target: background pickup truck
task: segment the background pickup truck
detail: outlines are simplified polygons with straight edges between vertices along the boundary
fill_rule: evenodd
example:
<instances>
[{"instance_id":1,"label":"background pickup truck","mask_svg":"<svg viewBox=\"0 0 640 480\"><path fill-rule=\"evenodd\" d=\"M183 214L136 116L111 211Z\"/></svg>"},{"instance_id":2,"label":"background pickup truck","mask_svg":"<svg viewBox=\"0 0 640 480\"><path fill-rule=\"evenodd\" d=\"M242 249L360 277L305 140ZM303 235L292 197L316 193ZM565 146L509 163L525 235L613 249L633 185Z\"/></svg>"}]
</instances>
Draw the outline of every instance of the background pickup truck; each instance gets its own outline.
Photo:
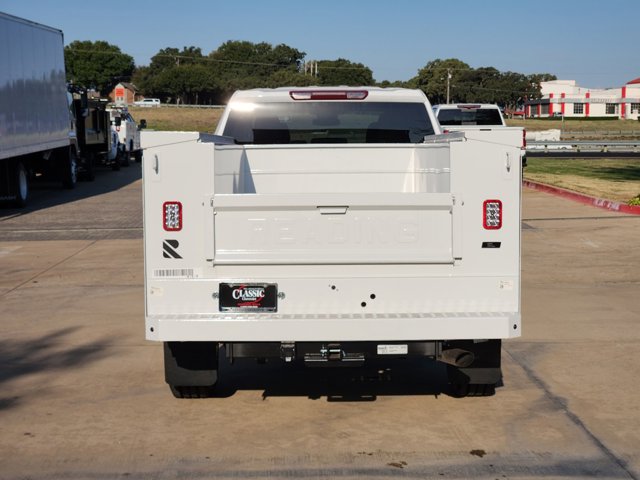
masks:
<instances>
[{"instance_id":1,"label":"background pickup truck","mask_svg":"<svg viewBox=\"0 0 640 480\"><path fill-rule=\"evenodd\" d=\"M232 360L239 357L272 358L314 366L361 365L367 358L425 356L446 363L453 394L490 395L501 381L500 357L501 339L520 336L520 190L522 129L503 127L443 135L423 92L390 88L287 88L241 91L233 95L214 135L167 132L143 132L146 338L165 343L165 379L176 397L210 396L218 378L218 358L222 353Z\"/></svg>"},{"instance_id":2,"label":"background pickup truck","mask_svg":"<svg viewBox=\"0 0 640 480\"><path fill-rule=\"evenodd\" d=\"M496 104L445 104L443 105L435 105L433 109L440 126L447 130L459 130L458 127L499 126L506 126L501 110Z\"/></svg>"}]
</instances>

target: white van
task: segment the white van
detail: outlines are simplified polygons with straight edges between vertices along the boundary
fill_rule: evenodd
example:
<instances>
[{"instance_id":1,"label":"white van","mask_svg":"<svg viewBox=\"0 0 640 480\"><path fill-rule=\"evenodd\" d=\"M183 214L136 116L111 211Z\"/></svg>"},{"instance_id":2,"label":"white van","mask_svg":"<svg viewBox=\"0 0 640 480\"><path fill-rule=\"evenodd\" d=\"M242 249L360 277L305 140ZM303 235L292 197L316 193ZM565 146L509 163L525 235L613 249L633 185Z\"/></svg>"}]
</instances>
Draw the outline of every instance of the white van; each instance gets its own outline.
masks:
<instances>
[{"instance_id":1,"label":"white van","mask_svg":"<svg viewBox=\"0 0 640 480\"><path fill-rule=\"evenodd\" d=\"M141 107L159 107L161 103L159 99L155 98L147 98L134 102L134 106Z\"/></svg>"}]
</instances>

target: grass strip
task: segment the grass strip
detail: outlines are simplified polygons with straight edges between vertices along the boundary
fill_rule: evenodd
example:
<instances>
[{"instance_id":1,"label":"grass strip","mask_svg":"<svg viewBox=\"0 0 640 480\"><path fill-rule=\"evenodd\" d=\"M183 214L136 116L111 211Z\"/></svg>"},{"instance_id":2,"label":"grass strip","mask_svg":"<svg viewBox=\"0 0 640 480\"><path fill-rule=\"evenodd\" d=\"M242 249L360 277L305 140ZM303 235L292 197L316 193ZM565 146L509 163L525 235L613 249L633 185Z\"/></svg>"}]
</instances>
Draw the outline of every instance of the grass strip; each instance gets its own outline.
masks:
<instances>
[{"instance_id":1,"label":"grass strip","mask_svg":"<svg viewBox=\"0 0 640 480\"><path fill-rule=\"evenodd\" d=\"M582 159L528 158L524 175L526 179L556 186L600 198L622 202L628 202L635 197L640 194L640 159Z\"/></svg>"}]
</instances>

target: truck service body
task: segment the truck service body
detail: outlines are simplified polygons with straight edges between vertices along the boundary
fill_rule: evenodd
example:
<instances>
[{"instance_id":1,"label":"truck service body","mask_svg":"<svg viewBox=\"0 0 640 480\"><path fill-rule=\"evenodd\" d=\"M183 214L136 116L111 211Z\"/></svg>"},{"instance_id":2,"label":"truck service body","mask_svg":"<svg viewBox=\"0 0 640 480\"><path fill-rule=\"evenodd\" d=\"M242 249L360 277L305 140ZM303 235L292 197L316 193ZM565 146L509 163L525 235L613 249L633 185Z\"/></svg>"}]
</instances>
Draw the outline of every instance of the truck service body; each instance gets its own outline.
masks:
<instances>
[{"instance_id":1,"label":"truck service body","mask_svg":"<svg viewBox=\"0 0 640 480\"><path fill-rule=\"evenodd\" d=\"M12 201L21 207L27 202L29 178L37 174L43 174L59 178L66 188L75 187L78 149L73 123L69 109L70 96L67 91L63 47L63 35L61 31L0 12L0 201Z\"/></svg>"},{"instance_id":2,"label":"truck service body","mask_svg":"<svg viewBox=\"0 0 640 480\"><path fill-rule=\"evenodd\" d=\"M140 130L146 125L146 121L142 120L140 125L137 124L127 107L114 106L108 109L110 114L111 122L117 133L118 139L122 153L123 160L122 164L127 166L132 158L139 164L142 159L142 151L140 141Z\"/></svg>"},{"instance_id":3,"label":"truck service body","mask_svg":"<svg viewBox=\"0 0 640 480\"><path fill-rule=\"evenodd\" d=\"M143 138L146 339L165 342L165 377L176 397L207 396L217 380L218 349L223 346L227 357L278 357L286 361L303 361L308 365L359 365L371 356L428 356L447 364L451 383L458 394L491 394L501 379L500 341L521 335L520 302L520 190L522 129L504 127L443 135L423 92L403 89L294 87L235 92L214 135L170 132L145 132Z\"/></svg>"}]
</instances>

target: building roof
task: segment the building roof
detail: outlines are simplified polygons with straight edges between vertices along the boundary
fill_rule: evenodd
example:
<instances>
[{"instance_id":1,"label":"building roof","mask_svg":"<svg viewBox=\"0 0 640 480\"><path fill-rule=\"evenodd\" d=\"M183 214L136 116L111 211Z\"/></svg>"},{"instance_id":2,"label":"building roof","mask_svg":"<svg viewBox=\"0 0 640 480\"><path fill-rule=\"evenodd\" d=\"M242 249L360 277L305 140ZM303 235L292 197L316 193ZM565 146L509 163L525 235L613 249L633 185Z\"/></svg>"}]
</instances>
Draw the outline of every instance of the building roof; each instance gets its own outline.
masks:
<instances>
[{"instance_id":1,"label":"building roof","mask_svg":"<svg viewBox=\"0 0 640 480\"><path fill-rule=\"evenodd\" d=\"M134 85L132 83L126 82L120 82L119 85L121 85L125 88L135 92L139 91L138 90L138 88Z\"/></svg>"},{"instance_id":2,"label":"building roof","mask_svg":"<svg viewBox=\"0 0 640 480\"><path fill-rule=\"evenodd\" d=\"M627 85L634 84L640 84L640 77L637 78L628 82L627 81Z\"/></svg>"}]
</instances>

